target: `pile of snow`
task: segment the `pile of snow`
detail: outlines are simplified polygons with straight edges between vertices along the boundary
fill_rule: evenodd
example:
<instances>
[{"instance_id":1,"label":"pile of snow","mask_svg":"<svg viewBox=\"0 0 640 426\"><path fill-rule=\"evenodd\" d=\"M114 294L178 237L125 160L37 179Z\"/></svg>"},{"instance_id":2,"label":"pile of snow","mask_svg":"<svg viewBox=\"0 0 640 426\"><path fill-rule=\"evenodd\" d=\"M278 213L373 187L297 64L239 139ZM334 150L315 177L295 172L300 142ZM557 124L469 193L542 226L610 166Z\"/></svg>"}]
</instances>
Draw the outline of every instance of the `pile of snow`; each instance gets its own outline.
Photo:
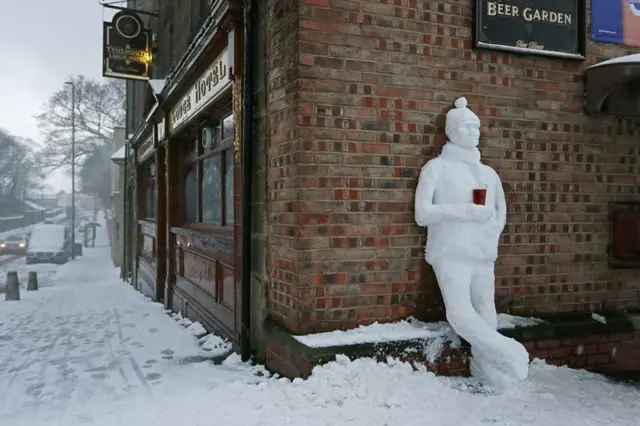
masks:
<instances>
[{"instance_id":1,"label":"pile of snow","mask_svg":"<svg viewBox=\"0 0 640 426\"><path fill-rule=\"evenodd\" d=\"M199 322L195 322L188 326L187 329L190 333L196 337L200 337L206 335L207 333L206 329Z\"/></svg>"},{"instance_id":2,"label":"pile of snow","mask_svg":"<svg viewBox=\"0 0 640 426\"><path fill-rule=\"evenodd\" d=\"M640 408L640 391L635 388L611 383L601 377L585 372L550 366L538 361L532 362L530 379L506 393L496 394L480 387L470 379L437 377L421 368L400 362L378 363L371 359L350 360L340 355L336 361L315 369L308 380L282 378L277 375L269 376L262 368L241 363L238 356L233 354L220 366L209 366L200 378L190 378L191 382L174 378L174 391L154 395L154 409L149 409L149 397L143 394L107 403L68 407L63 417L52 418L72 425L78 418L97 426L128 425L204 425L213 424L277 426L286 425L323 426L329 425L382 426L404 424L414 426L430 425L445 426L469 425L548 426L581 426L586 425L635 426ZM37 418L37 412L33 419L25 418L21 424L40 426L51 424L51 419Z\"/></svg>"},{"instance_id":3,"label":"pile of snow","mask_svg":"<svg viewBox=\"0 0 640 426\"><path fill-rule=\"evenodd\" d=\"M164 311L169 314L170 314L171 318L179 324L186 328L189 333L198 338L202 350L206 352L208 356L218 357L227 354L232 351L232 344L219 336L213 333L209 334L202 324L198 322L193 322L189 319L183 316L181 312L175 313L171 311Z\"/></svg>"},{"instance_id":4,"label":"pile of snow","mask_svg":"<svg viewBox=\"0 0 640 426\"><path fill-rule=\"evenodd\" d=\"M191 320L183 316L181 312L177 312L179 313L173 313L171 316L177 323L185 327L190 327L193 323Z\"/></svg>"},{"instance_id":5,"label":"pile of snow","mask_svg":"<svg viewBox=\"0 0 640 426\"><path fill-rule=\"evenodd\" d=\"M498 330L520 328L532 327L540 325L545 321L537 318L529 317L522 317L514 316L507 314L498 314Z\"/></svg>"},{"instance_id":6,"label":"pile of snow","mask_svg":"<svg viewBox=\"0 0 640 426\"><path fill-rule=\"evenodd\" d=\"M201 343L201 348L209 353L213 356L221 356L228 353L232 351L232 347L231 343L214 334L210 334L199 339L199 343Z\"/></svg>"}]
</instances>

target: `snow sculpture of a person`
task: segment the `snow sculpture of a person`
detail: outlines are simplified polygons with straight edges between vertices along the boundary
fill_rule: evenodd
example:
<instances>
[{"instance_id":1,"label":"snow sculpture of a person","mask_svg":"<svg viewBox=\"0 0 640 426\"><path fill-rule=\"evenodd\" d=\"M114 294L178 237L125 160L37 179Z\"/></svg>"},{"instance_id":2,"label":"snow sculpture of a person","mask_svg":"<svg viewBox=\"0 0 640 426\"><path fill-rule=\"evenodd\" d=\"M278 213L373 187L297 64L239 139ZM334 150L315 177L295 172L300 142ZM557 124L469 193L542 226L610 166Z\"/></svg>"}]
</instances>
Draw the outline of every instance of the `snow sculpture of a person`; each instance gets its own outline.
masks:
<instances>
[{"instance_id":1,"label":"snow sculpture of a person","mask_svg":"<svg viewBox=\"0 0 640 426\"><path fill-rule=\"evenodd\" d=\"M455 100L455 107L447 113L445 130L448 140L439 156L431 160L422 168L415 197L415 219L418 225L428 227L428 235L425 259L433 268L444 300L447 319L454 330L472 346L471 374L489 385L500 386L527 379L529 357L526 349L518 342L497 332L497 316L494 297L495 293L494 265L497 258L499 239L506 222L506 202L500 178L492 168L481 163L481 156L478 148L480 133L480 119L467 106L465 97Z\"/></svg>"}]
</instances>

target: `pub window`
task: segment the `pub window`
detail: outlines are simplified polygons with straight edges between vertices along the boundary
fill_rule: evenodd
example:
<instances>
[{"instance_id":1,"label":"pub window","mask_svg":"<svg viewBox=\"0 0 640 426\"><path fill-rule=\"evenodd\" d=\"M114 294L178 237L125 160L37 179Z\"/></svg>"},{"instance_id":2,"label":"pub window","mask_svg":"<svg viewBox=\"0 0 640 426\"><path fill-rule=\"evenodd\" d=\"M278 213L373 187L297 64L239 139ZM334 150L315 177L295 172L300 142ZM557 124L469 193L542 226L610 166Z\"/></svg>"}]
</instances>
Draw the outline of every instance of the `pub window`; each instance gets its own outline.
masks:
<instances>
[{"instance_id":1,"label":"pub window","mask_svg":"<svg viewBox=\"0 0 640 426\"><path fill-rule=\"evenodd\" d=\"M186 200L196 200L185 203L185 220L188 222L197 222L198 218L198 202L197 204L198 193L197 166L193 165L187 171L185 179L185 196Z\"/></svg>"},{"instance_id":2,"label":"pub window","mask_svg":"<svg viewBox=\"0 0 640 426\"><path fill-rule=\"evenodd\" d=\"M611 267L634 268L640 268L640 203L612 203L612 218L611 241L609 253L609 263Z\"/></svg>"},{"instance_id":3,"label":"pub window","mask_svg":"<svg viewBox=\"0 0 640 426\"><path fill-rule=\"evenodd\" d=\"M144 204L143 209L144 213L143 215L146 219L155 220L157 204L156 193L156 169L155 161L152 159L145 163L141 169L143 182L144 182Z\"/></svg>"},{"instance_id":4,"label":"pub window","mask_svg":"<svg viewBox=\"0 0 640 426\"><path fill-rule=\"evenodd\" d=\"M220 118L212 120L205 123L198 135L193 137L187 149L188 153L186 157L184 191L185 198L184 217L186 223L201 223L224 226L233 224L234 220L233 196L234 152L234 128L233 115L229 113Z\"/></svg>"}]
</instances>

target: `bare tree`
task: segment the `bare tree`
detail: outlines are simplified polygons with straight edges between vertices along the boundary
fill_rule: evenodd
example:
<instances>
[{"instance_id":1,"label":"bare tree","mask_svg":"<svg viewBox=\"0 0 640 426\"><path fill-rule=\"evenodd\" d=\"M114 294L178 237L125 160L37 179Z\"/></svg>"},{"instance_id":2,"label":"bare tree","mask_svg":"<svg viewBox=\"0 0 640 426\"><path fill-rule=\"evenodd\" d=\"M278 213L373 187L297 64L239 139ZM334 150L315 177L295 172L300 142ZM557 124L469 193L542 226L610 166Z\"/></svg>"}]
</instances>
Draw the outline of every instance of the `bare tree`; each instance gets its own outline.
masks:
<instances>
[{"instance_id":1,"label":"bare tree","mask_svg":"<svg viewBox=\"0 0 640 426\"><path fill-rule=\"evenodd\" d=\"M76 158L77 164L82 164L85 159L103 145L111 143L113 128L124 124L125 116L125 85L121 80L109 79L102 83L81 75L70 78L75 88L75 119L76 141ZM42 112L36 116L37 122L45 140L42 156L46 159L45 168L57 168L70 165L71 160L72 108L72 92L70 86L66 85L53 95L44 106Z\"/></svg>"},{"instance_id":2,"label":"bare tree","mask_svg":"<svg viewBox=\"0 0 640 426\"><path fill-rule=\"evenodd\" d=\"M2 129L0 129L0 166L0 201L4 202L21 201L26 192L36 183L39 176L38 156L30 149L34 144L32 141L24 140L14 136Z\"/></svg>"},{"instance_id":3,"label":"bare tree","mask_svg":"<svg viewBox=\"0 0 640 426\"><path fill-rule=\"evenodd\" d=\"M99 199L103 206L109 206L111 201L111 163L110 158L112 153L109 144L97 149L88 156L86 160L80 169L79 174L82 193L93 195Z\"/></svg>"}]
</instances>

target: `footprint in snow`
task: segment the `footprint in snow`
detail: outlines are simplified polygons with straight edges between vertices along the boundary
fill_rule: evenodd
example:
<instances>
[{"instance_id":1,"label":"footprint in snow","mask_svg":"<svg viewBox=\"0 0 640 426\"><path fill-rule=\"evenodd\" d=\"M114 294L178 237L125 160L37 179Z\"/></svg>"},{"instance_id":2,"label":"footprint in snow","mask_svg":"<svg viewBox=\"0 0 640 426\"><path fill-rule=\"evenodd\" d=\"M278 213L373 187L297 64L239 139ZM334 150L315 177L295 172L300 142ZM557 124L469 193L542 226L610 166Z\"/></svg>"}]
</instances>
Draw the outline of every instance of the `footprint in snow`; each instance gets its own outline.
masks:
<instances>
[{"instance_id":1,"label":"footprint in snow","mask_svg":"<svg viewBox=\"0 0 640 426\"><path fill-rule=\"evenodd\" d=\"M157 373L150 373L145 376L147 380L154 381L154 380L158 380L162 377L161 374Z\"/></svg>"}]
</instances>

